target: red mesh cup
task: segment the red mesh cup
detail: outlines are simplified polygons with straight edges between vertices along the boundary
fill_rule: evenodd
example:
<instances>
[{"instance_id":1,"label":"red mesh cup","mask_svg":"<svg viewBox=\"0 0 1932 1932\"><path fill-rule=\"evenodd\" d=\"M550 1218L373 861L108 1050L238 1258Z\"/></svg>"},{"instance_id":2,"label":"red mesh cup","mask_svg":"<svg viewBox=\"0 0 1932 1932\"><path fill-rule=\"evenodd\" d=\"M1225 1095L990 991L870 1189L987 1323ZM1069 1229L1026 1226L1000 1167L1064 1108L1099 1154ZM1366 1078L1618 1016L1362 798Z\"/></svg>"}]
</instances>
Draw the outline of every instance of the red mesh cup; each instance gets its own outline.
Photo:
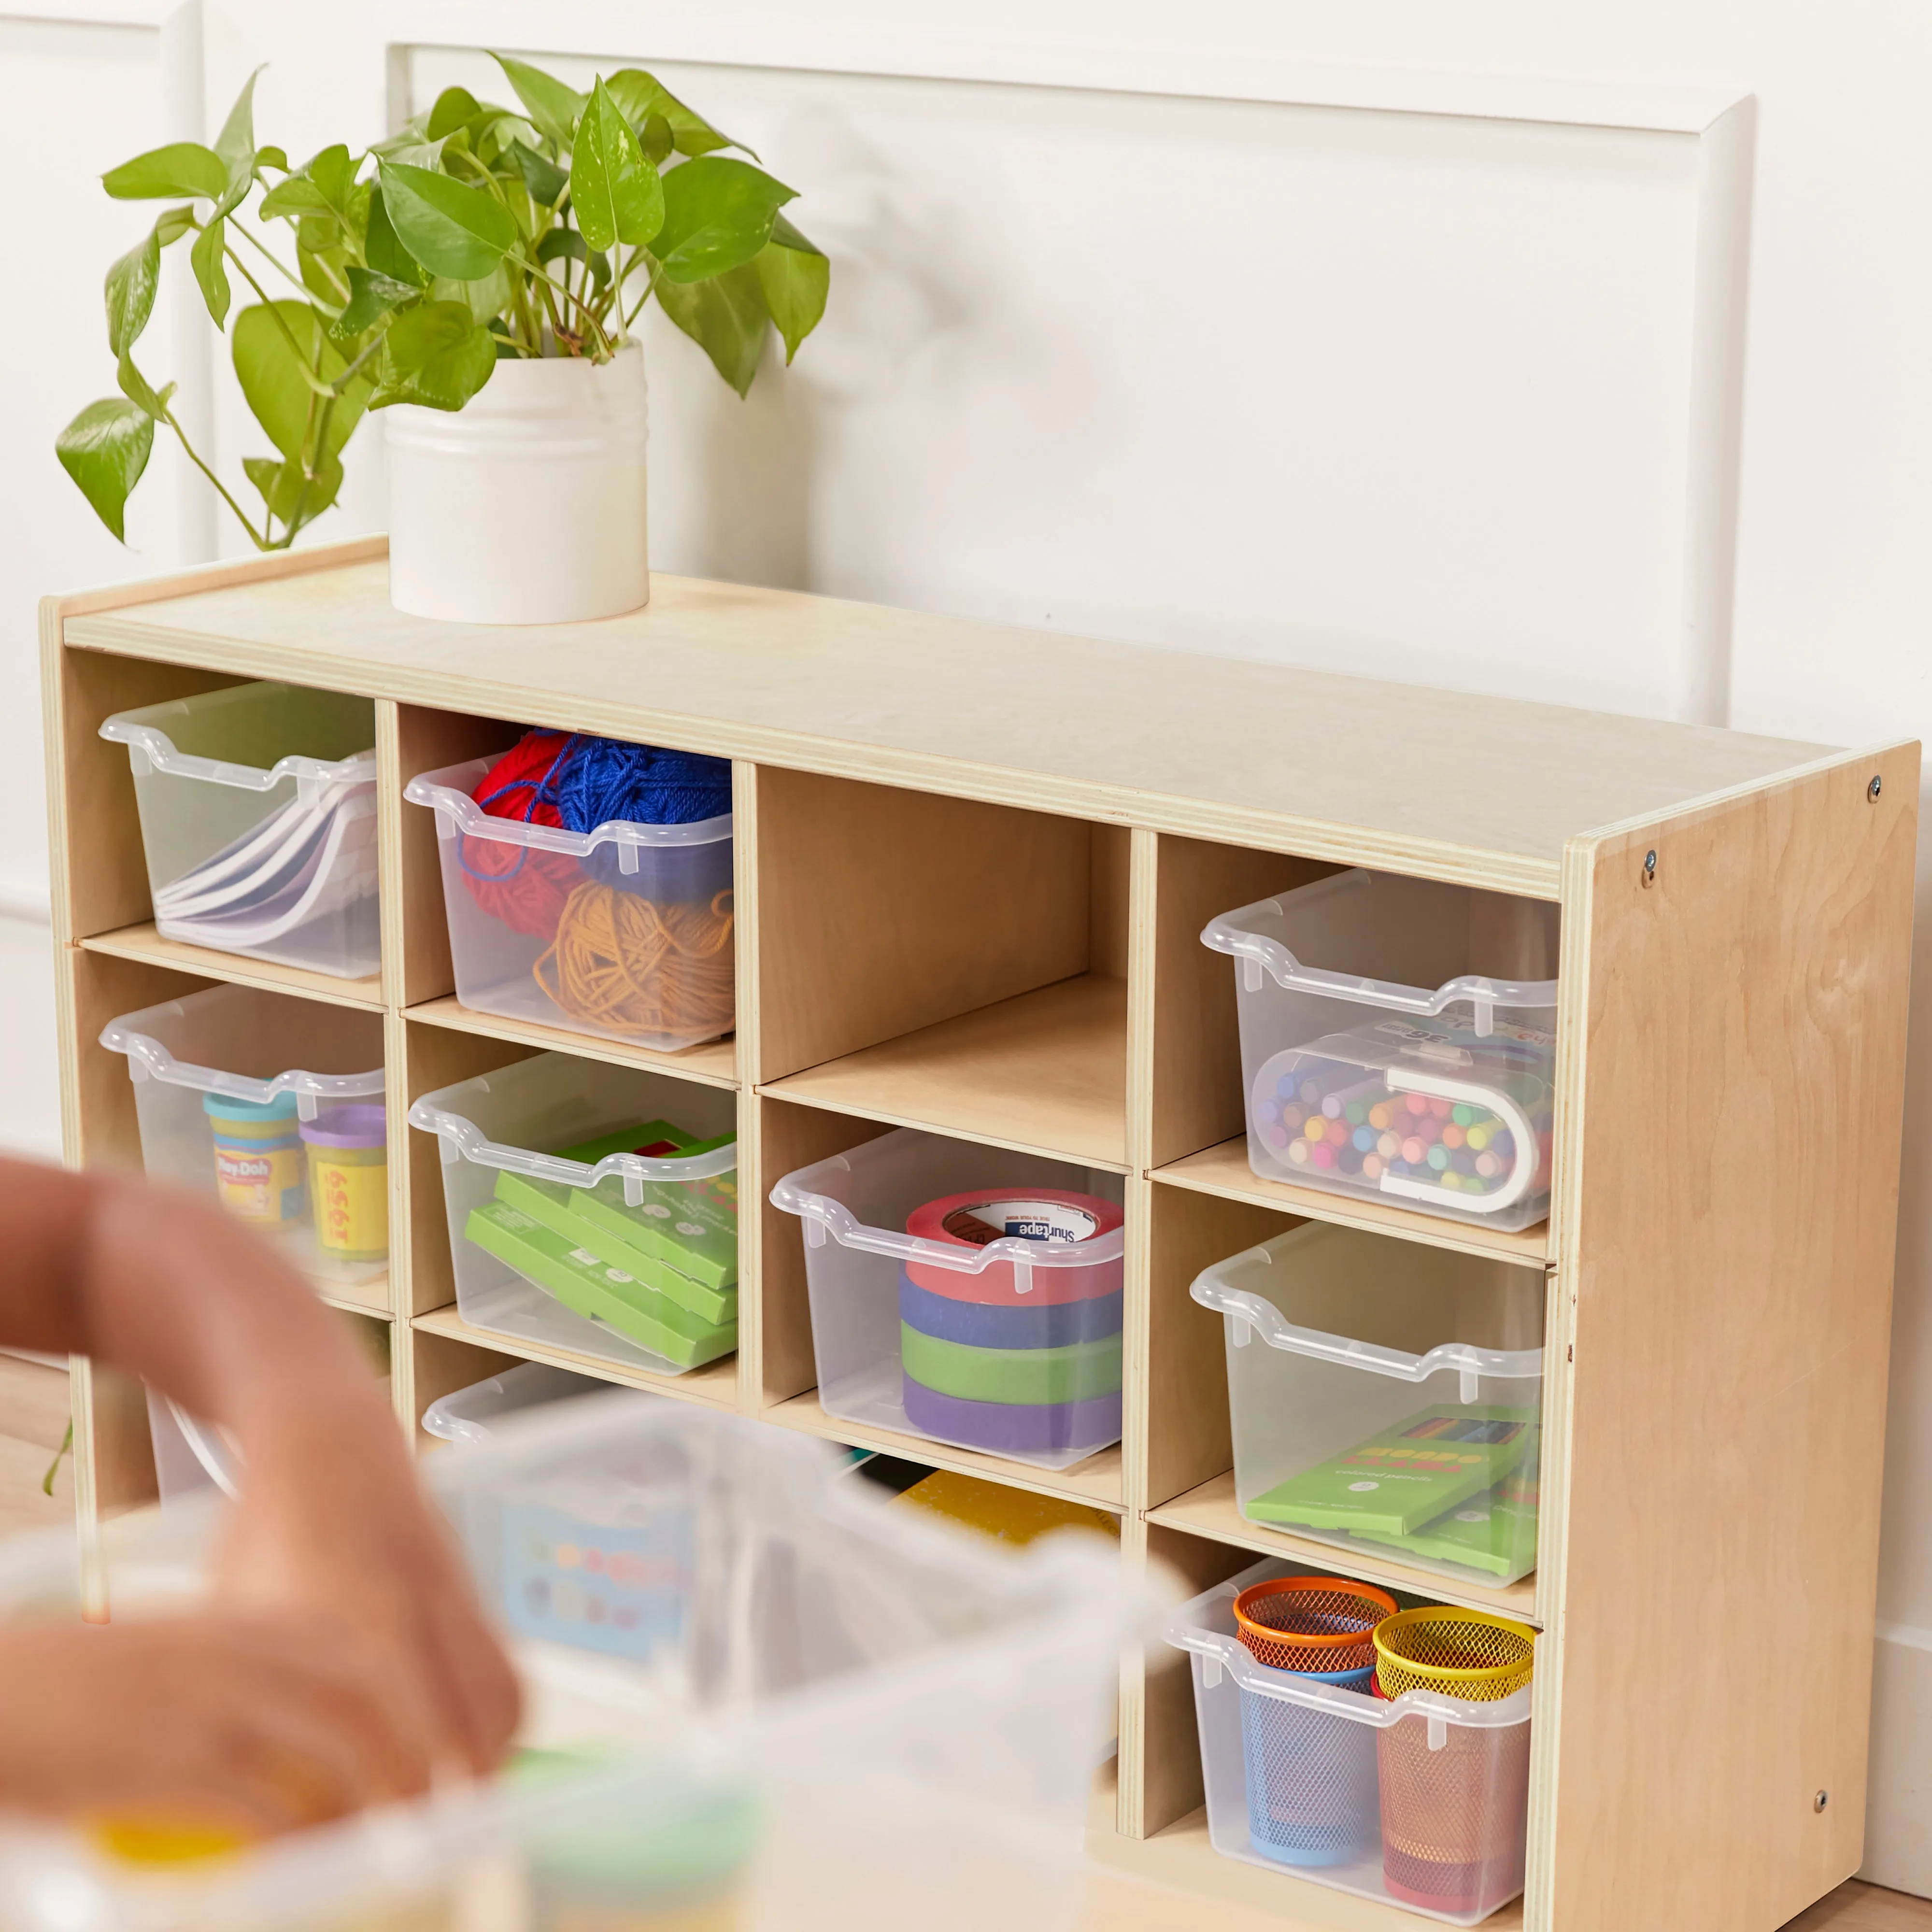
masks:
<instances>
[{"instance_id":1,"label":"red mesh cup","mask_svg":"<svg viewBox=\"0 0 1932 1932\"><path fill-rule=\"evenodd\" d=\"M1269 1668L1324 1674L1364 1670L1376 1663L1372 1636L1376 1625L1396 1611L1396 1604L1385 1592L1363 1583L1335 1577L1305 1576L1268 1580L1251 1586L1236 1597L1234 1610L1238 1636L1259 1663Z\"/></svg>"}]
</instances>

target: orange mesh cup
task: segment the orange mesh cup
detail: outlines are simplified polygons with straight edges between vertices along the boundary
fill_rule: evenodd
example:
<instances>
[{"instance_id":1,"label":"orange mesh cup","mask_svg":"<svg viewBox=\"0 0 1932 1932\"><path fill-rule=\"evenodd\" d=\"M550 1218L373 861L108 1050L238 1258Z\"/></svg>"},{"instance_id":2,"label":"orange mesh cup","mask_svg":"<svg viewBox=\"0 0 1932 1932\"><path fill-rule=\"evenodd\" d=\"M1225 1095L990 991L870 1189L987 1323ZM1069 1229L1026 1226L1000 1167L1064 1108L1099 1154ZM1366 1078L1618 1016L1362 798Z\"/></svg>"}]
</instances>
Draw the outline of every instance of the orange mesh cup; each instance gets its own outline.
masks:
<instances>
[{"instance_id":1,"label":"orange mesh cup","mask_svg":"<svg viewBox=\"0 0 1932 1932\"><path fill-rule=\"evenodd\" d=\"M1270 1668L1322 1674L1366 1669L1376 1661L1371 1639L1376 1627L1397 1611L1394 1599L1378 1588L1345 1579L1305 1575L1264 1581L1244 1590L1235 1599L1234 1610L1239 1637L1258 1662Z\"/></svg>"},{"instance_id":2,"label":"orange mesh cup","mask_svg":"<svg viewBox=\"0 0 1932 1932\"><path fill-rule=\"evenodd\" d=\"M1481 1730L1414 1714L1376 1735L1384 1882L1392 1898L1438 1912L1488 1912L1520 1890L1525 1866L1529 1723ZM1531 1680L1535 1634L1527 1626L1478 1611L1442 1608L1399 1612L1375 1630L1378 1694L1391 1700L1416 1688L1474 1703L1501 1701Z\"/></svg>"}]
</instances>

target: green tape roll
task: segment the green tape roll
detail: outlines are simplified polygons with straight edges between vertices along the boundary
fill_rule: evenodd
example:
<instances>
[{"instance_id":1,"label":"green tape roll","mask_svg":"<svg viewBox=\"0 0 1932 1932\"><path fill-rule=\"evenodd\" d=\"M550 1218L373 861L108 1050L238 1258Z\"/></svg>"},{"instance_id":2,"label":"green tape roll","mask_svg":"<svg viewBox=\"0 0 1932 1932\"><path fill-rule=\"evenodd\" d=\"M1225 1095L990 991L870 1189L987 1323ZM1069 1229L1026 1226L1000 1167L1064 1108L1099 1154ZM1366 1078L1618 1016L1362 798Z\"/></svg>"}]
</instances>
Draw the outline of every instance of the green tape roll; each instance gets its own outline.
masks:
<instances>
[{"instance_id":1,"label":"green tape roll","mask_svg":"<svg viewBox=\"0 0 1932 1932\"><path fill-rule=\"evenodd\" d=\"M1073 1402L1117 1392L1122 1386L1122 1346L1120 1335L1056 1348L1006 1350L970 1346L935 1339L901 1322L903 1370L914 1380L937 1393L964 1400L1012 1405Z\"/></svg>"}]
</instances>

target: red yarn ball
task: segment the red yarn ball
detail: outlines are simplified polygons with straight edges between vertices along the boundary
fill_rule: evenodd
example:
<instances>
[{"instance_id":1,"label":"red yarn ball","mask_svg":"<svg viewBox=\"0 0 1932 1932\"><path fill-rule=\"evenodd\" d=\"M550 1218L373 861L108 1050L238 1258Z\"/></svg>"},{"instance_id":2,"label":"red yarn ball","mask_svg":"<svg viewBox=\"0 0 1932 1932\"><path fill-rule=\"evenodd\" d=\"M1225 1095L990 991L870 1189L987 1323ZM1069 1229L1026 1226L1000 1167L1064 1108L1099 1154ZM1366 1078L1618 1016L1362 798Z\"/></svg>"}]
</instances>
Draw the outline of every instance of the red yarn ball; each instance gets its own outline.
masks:
<instances>
[{"instance_id":1,"label":"red yarn ball","mask_svg":"<svg viewBox=\"0 0 1932 1932\"><path fill-rule=\"evenodd\" d=\"M465 884L480 909L518 933L547 941L554 939L566 898L584 877L579 862L570 856L472 836L458 838L458 859ZM558 776L572 746L571 734L533 729L490 767L472 796L488 815L551 827L562 822L555 800Z\"/></svg>"}]
</instances>

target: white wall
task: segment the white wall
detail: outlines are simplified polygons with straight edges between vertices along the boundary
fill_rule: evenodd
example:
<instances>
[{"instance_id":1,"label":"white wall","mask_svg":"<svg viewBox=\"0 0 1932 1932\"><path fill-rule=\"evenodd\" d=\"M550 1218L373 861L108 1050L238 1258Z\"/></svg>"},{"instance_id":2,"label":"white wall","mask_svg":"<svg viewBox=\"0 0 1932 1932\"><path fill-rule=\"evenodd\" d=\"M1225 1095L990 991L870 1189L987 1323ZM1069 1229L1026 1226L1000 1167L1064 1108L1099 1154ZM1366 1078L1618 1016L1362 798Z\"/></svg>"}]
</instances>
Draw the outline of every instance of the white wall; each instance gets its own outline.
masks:
<instances>
[{"instance_id":1,"label":"white wall","mask_svg":"<svg viewBox=\"0 0 1932 1932\"><path fill-rule=\"evenodd\" d=\"M687 344L652 331L654 560L658 565L1130 638L1663 713L1682 704L1688 656L1730 668L1719 697L1738 726L1838 743L1925 733L1932 724L1932 362L1922 348L1932 305L1932 139L1919 106L1932 16L1909 0L1775 10L1728 0L1631 0L1618 9L1378 0L1342 9L1300 0L985 0L970 10L894 0L734 0L682 14L601 0L343 0L318 33L311 9L208 4L208 94L216 113L258 60L261 125L298 155L335 136L365 141L448 78L478 79L477 44L650 62L804 193L797 218L835 257L832 313L792 372L768 367L747 405L726 395ZM1932 1705L1932 1012L1916 1009L1882 1598L1870 1876L1932 1893L1932 1726L1901 1718ZM1566 124L1654 86L1755 94L1747 332L1729 348L1743 398L1733 629L1686 634L1700 482L1690 458L1700 147L1688 135ZM40 412L0 448L9 562L0 642L0 731L24 767L28 593L103 567L86 512L41 454L55 423L107 383L105 349L62 343L30 400L9 390L0 406ZM49 179L94 226L47 243L84 290L140 218L99 202L81 177L139 146L148 99L133 56L101 68L131 88L126 112L62 122ZM1392 96L1416 70L1586 83L1542 92L1547 123L1280 106L1221 94ZM55 51L0 36L0 100L54 122ZM328 535L380 525L379 454L369 438ZM252 447L230 398L218 419L224 466ZM1366 70L1296 82L1293 62Z\"/></svg>"}]
</instances>

